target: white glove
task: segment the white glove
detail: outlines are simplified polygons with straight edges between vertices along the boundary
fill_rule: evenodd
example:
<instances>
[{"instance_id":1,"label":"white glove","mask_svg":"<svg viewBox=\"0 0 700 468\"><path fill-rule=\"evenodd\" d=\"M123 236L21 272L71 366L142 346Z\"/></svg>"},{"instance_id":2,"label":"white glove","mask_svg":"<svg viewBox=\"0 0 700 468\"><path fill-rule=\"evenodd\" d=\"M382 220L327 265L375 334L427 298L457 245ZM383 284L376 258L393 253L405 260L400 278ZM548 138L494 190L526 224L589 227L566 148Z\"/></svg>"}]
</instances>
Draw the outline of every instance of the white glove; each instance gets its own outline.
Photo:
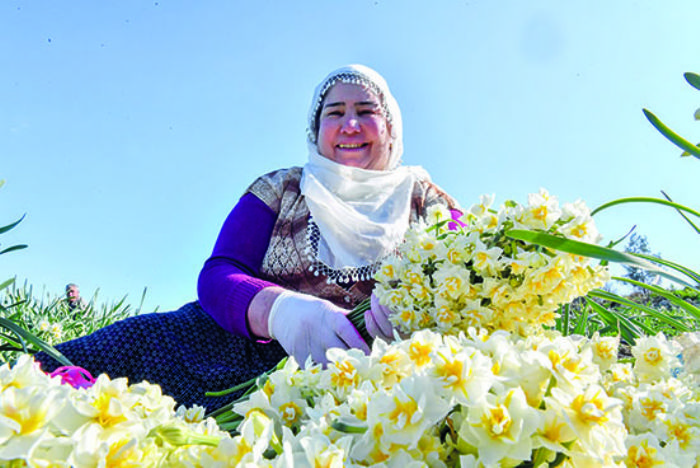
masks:
<instances>
[{"instance_id":1,"label":"white glove","mask_svg":"<svg viewBox=\"0 0 700 468\"><path fill-rule=\"evenodd\" d=\"M371 308L365 312L364 318L367 331L372 338L380 338L388 343L394 341L393 326L389 320L389 316L392 312L390 308L380 304L379 299L372 293L370 302Z\"/></svg>"},{"instance_id":2,"label":"white glove","mask_svg":"<svg viewBox=\"0 0 700 468\"><path fill-rule=\"evenodd\" d=\"M345 315L348 311L336 306L330 302L308 295L285 290L275 300L270 310L268 322L268 329L270 336L278 341L288 354L294 357L300 366L304 367L307 358L311 356L313 361L324 365L327 363L326 350L335 347L344 349L357 348L369 354L370 350L359 333Z\"/></svg>"}]
</instances>

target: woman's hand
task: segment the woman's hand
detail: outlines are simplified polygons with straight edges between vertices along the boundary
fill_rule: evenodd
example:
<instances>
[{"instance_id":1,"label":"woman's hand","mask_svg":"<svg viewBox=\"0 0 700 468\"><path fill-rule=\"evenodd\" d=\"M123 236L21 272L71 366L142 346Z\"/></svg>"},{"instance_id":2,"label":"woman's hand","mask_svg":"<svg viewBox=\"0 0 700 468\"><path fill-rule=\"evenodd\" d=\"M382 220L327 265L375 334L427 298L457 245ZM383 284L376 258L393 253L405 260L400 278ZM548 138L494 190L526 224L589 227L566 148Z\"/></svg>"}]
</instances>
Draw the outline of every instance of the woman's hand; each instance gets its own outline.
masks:
<instances>
[{"instance_id":1,"label":"woman's hand","mask_svg":"<svg viewBox=\"0 0 700 468\"><path fill-rule=\"evenodd\" d=\"M365 312L365 322L368 333L374 338L380 338L387 342L390 342L394 340L393 326L389 320L389 316L392 312L390 308L380 304L379 299L372 293L370 302L371 308Z\"/></svg>"},{"instance_id":2,"label":"woman's hand","mask_svg":"<svg viewBox=\"0 0 700 468\"><path fill-rule=\"evenodd\" d=\"M304 294L284 290L275 300L271 307L268 319L268 329L270 337L277 340L287 353L295 358L299 365L303 367L309 355L315 363L326 364L326 350L333 347L345 349L357 348L369 354L369 348L355 328L345 315L348 311L338 307L328 301Z\"/></svg>"}]
</instances>

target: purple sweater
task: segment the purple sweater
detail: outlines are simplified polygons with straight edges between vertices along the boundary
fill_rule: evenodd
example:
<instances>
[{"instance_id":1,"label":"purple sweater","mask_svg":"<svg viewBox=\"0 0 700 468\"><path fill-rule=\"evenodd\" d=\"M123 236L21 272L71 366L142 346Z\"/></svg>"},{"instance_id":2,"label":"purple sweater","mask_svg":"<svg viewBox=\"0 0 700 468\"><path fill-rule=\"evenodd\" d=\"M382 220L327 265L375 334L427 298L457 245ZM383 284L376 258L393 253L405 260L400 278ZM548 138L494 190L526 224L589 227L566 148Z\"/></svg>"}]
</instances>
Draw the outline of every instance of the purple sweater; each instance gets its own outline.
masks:
<instances>
[{"instance_id":1,"label":"purple sweater","mask_svg":"<svg viewBox=\"0 0 700 468\"><path fill-rule=\"evenodd\" d=\"M270 237L276 220L276 214L263 202L253 194L247 193L242 196L225 221L215 245L211 256L205 263L198 278L198 297L203 308L224 330L252 339L256 338L251 335L247 321L247 309L253 297L262 289L275 284L259 278L261 265L269 244Z\"/></svg>"}]
</instances>

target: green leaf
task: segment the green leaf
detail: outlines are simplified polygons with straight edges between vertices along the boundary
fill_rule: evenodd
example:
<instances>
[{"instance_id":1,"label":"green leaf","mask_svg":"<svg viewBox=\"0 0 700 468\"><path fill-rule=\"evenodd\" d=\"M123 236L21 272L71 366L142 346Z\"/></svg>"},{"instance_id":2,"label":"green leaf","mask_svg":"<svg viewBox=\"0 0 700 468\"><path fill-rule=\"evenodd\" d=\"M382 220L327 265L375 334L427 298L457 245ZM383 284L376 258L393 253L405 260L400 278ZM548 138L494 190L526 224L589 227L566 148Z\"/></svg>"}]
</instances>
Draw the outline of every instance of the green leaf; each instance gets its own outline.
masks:
<instances>
[{"instance_id":1,"label":"green leaf","mask_svg":"<svg viewBox=\"0 0 700 468\"><path fill-rule=\"evenodd\" d=\"M695 111L694 115L695 121L700 120L700 108L699 108ZM699 144L700 146L700 143Z\"/></svg>"},{"instance_id":2,"label":"green leaf","mask_svg":"<svg viewBox=\"0 0 700 468\"><path fill-rule=\"evenodd\" d=\"M656 294L665 298L675 305L681 308L698 319L700 319L700 308L696 307L690 303L680 298L663 288L656 286L647 284L627 278L619 277L613 277L613 279L629 283L648 290Z\"/></svg>"},{"instance_id":3,"label":"green leaf","mask_svg":"<svg viewBox=\"0 0 700 468\"><path fill-rule=\"evenodd\" d=\"M20 219L13 223L9 225L2 227L0 227L0 234L1 234L10 230L13 228L23 220L26 215L25 213Z\"/></svg>"},{"instance_id":4,"label":"green leaf","mask_svg":"<svg viewBox=\"0 0 700 468\"><path fill-rule=\"evenodd\" d=\"M688 157L692 155L687 151L683 151L680 156L681 157ZM699 148L700 148L700 144L699 142L696 146ZM699 118L698 120L700 120Z\"/></svg>"},{"instance_id":5,"label":"green leaf","mask_svg":"<svg viewBox=\"0 0 700 468\"><path fill-rule=\"evenodd\" d=\"M673 273L666 272L649 261L638 256L595 245L554 236L547 234L525 230L510 230L505 233L508 237L524 241L576 255L599 259L645 269L671 280L690 287L694 287L694 285L688 282L685 278Z\"/></svg>"},{"instance_id":6,"label":"green leaf","mask_svg":"<svg viewBox=\"0 0 700 468\"><path fill-rule=\"evenodd\" d=\"M14 283L15 279L16 278L11 278L7 280L0 284L0 290L4 289Z\"/></svg>"},{"instance_id":7,"label":"green leaf","mask_svg":"<svg viewBox=\"0 0 700 468\"><path fill-rule=\"evenodd\" d=\"M599 289L589 292L589 296L595 297L620 304L626 305L638 310L643 311L674 328L681 331L692 331L692 328L684 323L660 311L643 304L640 304L624 297L618 295L601 289Z\"/></svg>"},{"instance_id":8,"label":"green leaf","mask_svg":"<svg viewBox=\"0 0 700 468\"><path fill-rule=\"evenodd\" d=\"M0 250L0 254L4 254L12 251L19 250L29 247L25 244L19 244L7 248L1 251Z\"/></svg>"},{"instance_id":9,"label":"green leaf","mask_svg":"<svg viewBox=\"0 0 700 468\"><path fill-rule=\"evenodd\" d=\"M57 361L63 365L68 366L74 365L55 348L18 325L12 321L0 316L0 326L7 328L17 335L21 340L25 340L31 343Z\"/></svg>"},{"instance_id":10,"label":"green leaf","mask_svg":"<svg viewBox=\"0 0 700 468\"><path fill-rule=\"evenodd\" d=\"M637 338L643 335L643 333L636 324L627 317L622 314L610 310L599 304L588 297L585 297L586 302L593 308L604 321L606 323L612 327L618 329L623 338L626 341L631 344L635 343Z\"/></svg>"},{"instance_id":11,"label":"green leaf","mask_svg":"<svg viewBox=\"0 0 700 468\"><path fill-rule=\"evenodd\" d=\"M572 334L579 335L583 335L585 331L586 327L588 323L589 309L588 307L584 308L580 317L579 317L575 327Z\"/></svg>"},{"instance_id":12,"label":"green leaf","mask_svg":"<svg viewBox=\"0 0 700 468\"><path fill-rule=\"evenodd\" d=\"M652 203L664 205L672 207L678 210L687 212L700 218L700 212L683 205L673 202L657 198L649 197L628 197L611 201L599 206L591 212L592 216L610 207L627 203Z\"/></svg>"},{"instance_id":13,"label":"green leaf","mask_svg":"<svg viewBox=\"0 0 700 468\"><path fill-rule=\"evenodd\" d=\"M366 432L368 428L366 425L361 424L355 424L346 422L339 419L332 420L331 427L335 430L341 432L350 434L353 433L358 434L362 434Z\"/></svg>"},{"instance_id":14,"label":"green leaf","mask_svg":"<svg viewBox=\"0 0 700 468\"><path fill-rule=\"evenodd\" d=\"M562 312L560 313L560 317L557 321L558 328L561 333L565 336L569 335L570 320L571 310L571 304L566 304L561 306Z\"/></svg>"},{"instance_id":15,"label":"green leaf","mask_svg":"<svg viewBox=\"0 0 700 468\"><path fill-rule=\"evenodd\" d=\"M670 141L682 149L689 152L692 155L700 159L700 148L699 148L683 138L668 127L662 122L652 113L646 109L642 109L645 115L652 125Z\"/></svg>"},{"instance_id":16,"label":"green leaf","mask_svg":"<svg viewBox=\"0 0 700 468\"><path fill-rule=\"evenodd\" d=\"M665 259L637 253L636 255L647 260L657 263L675 270L679 272L688 276L696 281L700 286L700 274L688 268L674 262ZM690 288L696 290L696 288Z\"/></svg>"},{"instance_id":17,"label":"green leaf","mask_svg":"<svg viewBox=\"0 0 700 468\"><path fill-rule=\"evenodd\" d=\"M693 223L682 211L677 209L678 213L693 227L696 232L700 234L700 228ZM673 202L669 195L667 195L662 189L661 193L668 201Z\"/></svg>"},{"instance_id":18,"label":"green leaf","mask_svg":"<svg viewBox=\"0 0 700 468\"><path fill-rule=\"evenodd\" d=\"M690 72L685 72L684 76L686 80L690 85L699 90L700 90L700 75Z\"/></svg>"}]
</instances>

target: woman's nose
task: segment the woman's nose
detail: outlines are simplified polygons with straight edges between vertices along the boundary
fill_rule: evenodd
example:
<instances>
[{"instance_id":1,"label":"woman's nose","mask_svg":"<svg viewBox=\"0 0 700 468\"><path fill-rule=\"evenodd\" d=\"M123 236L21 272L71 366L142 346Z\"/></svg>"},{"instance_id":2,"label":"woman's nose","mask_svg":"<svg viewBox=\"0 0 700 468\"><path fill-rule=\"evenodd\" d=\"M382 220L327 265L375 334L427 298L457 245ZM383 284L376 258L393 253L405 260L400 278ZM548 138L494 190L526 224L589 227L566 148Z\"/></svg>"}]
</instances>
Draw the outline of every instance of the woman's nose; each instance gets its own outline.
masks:
<instances>
[{"instance_id":1,"label":"woman's nose","mask_svg":"<svg viewBox=\"0 0 700 468\"><path fill-rule=\"evenodd\" d=\"M346 133L356 133L360 131L360 128L359 123L357 118L354 117L350 117L345 120L341 129L341 131L345 132Z\"/></svg>"}]
</instances>

